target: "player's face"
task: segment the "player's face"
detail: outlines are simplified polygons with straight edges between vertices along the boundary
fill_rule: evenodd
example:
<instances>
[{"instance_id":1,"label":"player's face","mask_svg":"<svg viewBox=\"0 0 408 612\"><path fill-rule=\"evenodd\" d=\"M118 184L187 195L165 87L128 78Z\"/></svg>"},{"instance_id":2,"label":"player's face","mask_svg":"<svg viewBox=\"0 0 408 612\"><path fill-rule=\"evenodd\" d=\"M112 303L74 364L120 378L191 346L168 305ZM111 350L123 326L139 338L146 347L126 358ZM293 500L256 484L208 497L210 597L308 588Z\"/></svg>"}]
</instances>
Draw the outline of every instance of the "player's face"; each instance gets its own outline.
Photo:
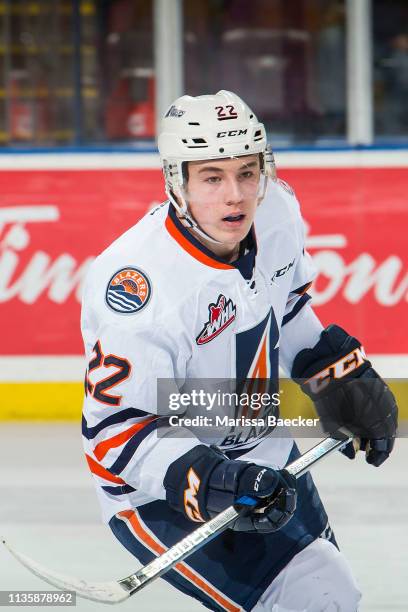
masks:
<instances>
[{"instance_id":1,"label":"player's face","mask_svg":"<svg viewBox=\"0 0 408 612\"><path fill-rule=\"evenodd\" d=\"M191 214L202 229L210 236L223 244L206 243L208 247L219 256L227 256L232 253L241 240L247 235L253 222L258 200L260 177L260 164L258 154L242 157L194 162L189 162L188 169L187 198Z\"/></svg>"}]
</instances>

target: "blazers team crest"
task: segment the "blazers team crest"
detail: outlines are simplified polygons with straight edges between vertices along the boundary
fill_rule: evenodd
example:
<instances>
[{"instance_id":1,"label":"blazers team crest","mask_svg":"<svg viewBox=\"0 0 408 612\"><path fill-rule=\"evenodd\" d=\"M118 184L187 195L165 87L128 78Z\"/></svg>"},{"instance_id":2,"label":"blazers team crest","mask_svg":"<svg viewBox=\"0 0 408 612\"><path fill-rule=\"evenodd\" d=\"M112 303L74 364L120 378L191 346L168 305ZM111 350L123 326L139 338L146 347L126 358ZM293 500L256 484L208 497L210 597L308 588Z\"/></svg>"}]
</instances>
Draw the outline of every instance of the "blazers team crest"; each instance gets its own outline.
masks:
<instances>
[{"instance_id":1,"label":"blazers team crest","mask_svg":"<svg viewBox=\"0 0 408 612\"><path fill-rule=\"evenodd\" d=\"M132 314L141 310L148 303L151 296L151 284L146 274L140 270L132 267L127 267L120 270L113 275L110 280L106 292L106 301L109 307L114 311L123 314Z\"/></svg>"},{"instance_id":2,"label":"blazers team crest","mask_svg":"<svg viewBox=\"0 0 408 612\"><path fill-rule=\"evenodd\" d=\"M227 300L224 295L220 294L216 304L212 303L208 305L209 313L209 320L205 323L204 327L196 338L196 344L201 345L206 344L216 337L234 321L236 316L236 308L231 299Z\"/></svg>"}]
</instances>

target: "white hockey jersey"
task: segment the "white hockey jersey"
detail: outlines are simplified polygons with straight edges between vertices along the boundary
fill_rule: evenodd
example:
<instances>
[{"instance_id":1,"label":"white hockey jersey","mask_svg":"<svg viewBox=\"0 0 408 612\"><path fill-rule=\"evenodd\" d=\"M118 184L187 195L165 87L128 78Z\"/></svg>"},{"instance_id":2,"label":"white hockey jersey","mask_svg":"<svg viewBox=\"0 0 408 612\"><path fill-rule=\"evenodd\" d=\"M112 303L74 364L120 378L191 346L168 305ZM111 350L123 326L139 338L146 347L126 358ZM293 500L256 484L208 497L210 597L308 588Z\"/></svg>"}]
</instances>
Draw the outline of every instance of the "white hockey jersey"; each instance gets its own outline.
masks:
<instances>
[{"instance_id":1,"label":"white hockey jersey","mask_svg":"<svg viewBox=\"0 0 408 612\"><path fill-rule=\"evenodd\" d=\"M306 292L315 274L310 257L304 249L304 229L298 203L291 189L280 181L270 181L265 198L257 211L248 251L237 262L225 263L194 238L182 224L169 203L163 204L147 214L100 255L91 266L84 288L82 316L82 330L88 364L85 383L86 393L83 411L83 434L86 457L95 482L105 522L120 511L166 497L162 481L171 462L201 442L195 431L170 425L171 408L158 404L157 379L177 380L178 388L192 379L213 379L278 378L278 346L290 341L284 332L299 315L309 298ZM240 459L280 468L285 464L292 446L291 438L267 436L255 427L243 432L235 430L228 435L213 429L215 443L223 450L240 450ZM190 416L194 414L194 406L185 410Z\"/></svg>"}]
</instances>

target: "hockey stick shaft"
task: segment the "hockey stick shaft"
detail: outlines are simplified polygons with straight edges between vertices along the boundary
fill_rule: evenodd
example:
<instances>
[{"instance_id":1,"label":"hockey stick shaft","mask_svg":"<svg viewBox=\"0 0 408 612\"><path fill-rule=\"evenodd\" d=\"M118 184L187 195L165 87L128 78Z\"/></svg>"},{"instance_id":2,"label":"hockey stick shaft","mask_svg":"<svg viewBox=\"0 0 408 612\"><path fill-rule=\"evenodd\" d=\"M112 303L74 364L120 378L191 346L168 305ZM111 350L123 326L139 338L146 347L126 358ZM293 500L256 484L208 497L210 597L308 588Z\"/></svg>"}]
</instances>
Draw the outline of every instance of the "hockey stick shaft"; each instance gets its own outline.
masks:
<instances>
[{"instance_id":1,"label":"hockey stick shaft","mask_svg":"<svg viewBox=\"0 0 408 612\"><path fill-rule=\"evenodd\" d=\"M201 526L154 560L131 575L120 580L96 583L86 581L80 578L60 574L41 566L36 562L15 550L3 540L3 542L15 557L19 561L33 573L50 584L60 589L76 592L78 596L102 603L115 604L123 601L175 566L184 559L192 554L230 526L236 519L240 513L233 507L229 507L214 518ZM337 440L327 437L285 468L295 476L299 477L330 453L345 446L352 438ZM247 500L237 500L241 503L251 502L251 498Z\"/></svg>"},{"instance_id":2,"label":"hockey stick shaft","mask_svg":"<svg viewBox=\"0 0 408 612\"><path fill-rule=\"evenodd\" d=\"M129 591L130 596L173 567L188 556L192 554L227 528L238 518L239 512L231 506L184 538L160 556L130 576L119 581L123 588ZM351 439L336 440L332 438L326 438L287 466L286 469L297 478L304 474L314 465L330 453L345 446Z\"/></svg>"}]
</instances>

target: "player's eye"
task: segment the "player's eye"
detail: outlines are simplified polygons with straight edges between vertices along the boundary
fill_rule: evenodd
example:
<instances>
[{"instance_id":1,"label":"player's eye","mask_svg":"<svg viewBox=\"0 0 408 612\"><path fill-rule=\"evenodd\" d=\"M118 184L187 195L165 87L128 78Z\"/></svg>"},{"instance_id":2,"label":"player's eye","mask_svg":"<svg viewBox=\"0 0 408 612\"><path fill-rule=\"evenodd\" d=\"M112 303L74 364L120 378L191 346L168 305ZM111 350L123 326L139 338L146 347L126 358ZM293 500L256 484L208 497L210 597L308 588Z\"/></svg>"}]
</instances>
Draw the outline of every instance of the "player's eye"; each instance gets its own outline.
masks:
<instances>
[{"instance_id":1,"label":"player's eye","mask_svg":"<svg viewBox=\"0 0 408 612\"><path fill-rule=\"evenodd\" d=\"M254 172L250 170L249 170L242 172L240 175L241 178L244 179L252 178L254 176Z\"/></svg>"},{"instance_id":2,"label":"player's eye","mask_svg":"<svg viewBox=\"0 0 408 612\"><path fill-rule=\"evenodd\" d=\"M215 184L219 182L220 182L221 178L218 176L210 176L205 179L205 183L206 182L210 184Z\"/></svg>"}]
</instances>

